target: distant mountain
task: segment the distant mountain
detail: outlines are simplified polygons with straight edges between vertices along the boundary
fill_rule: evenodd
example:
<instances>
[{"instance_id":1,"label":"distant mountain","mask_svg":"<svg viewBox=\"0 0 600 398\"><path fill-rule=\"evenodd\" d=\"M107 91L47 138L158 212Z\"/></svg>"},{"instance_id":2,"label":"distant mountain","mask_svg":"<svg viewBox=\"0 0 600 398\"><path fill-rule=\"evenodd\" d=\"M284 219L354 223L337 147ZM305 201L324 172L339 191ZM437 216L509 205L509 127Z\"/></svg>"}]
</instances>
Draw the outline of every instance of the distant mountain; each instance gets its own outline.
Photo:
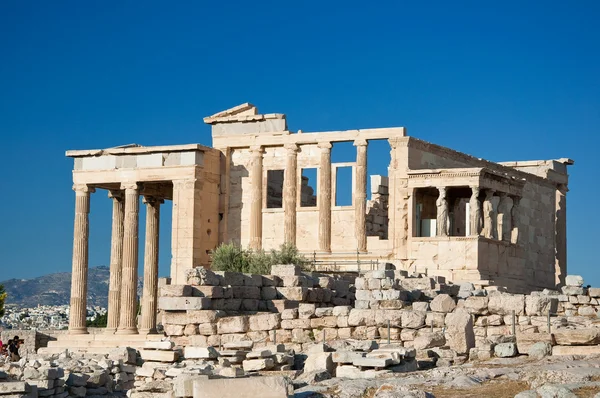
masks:
<instances>
[{"instance_id":1,"label":"distant mountain","mask_svg":"<svg viewBox=\"0 0 600 398\"><path fill-rule=\"evenodd\" d=\"M4 286L7 293L6 305L15 305L20 308L35 307L39 304L42 305L68 305L70 302L71 278L71 273L62 272L50 274L31 279L12 279L0 282ZM108 266L98 266L89 268L88 275L88 306L100 306L106 308L108 300L108 291L110 274ZM141 294L141 277L138 281L138 294Z\"/></svg>"}]
</instances>

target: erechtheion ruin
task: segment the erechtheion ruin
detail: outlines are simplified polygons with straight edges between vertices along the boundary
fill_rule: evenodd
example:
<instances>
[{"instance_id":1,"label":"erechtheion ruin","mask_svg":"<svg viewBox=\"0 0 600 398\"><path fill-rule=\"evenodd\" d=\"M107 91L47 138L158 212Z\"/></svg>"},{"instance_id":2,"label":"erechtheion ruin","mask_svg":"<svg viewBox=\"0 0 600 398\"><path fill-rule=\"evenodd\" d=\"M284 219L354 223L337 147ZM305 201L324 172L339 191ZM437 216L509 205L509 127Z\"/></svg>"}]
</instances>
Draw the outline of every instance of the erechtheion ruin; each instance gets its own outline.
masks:
<instances>
[{"instance_id":1,"label":"erechtheion ruin","mask_svg":"<svg viewBox=\"0 0 600 398\"><path fill-rule=\"evenodd\" d=\"M212 129L213 148L195 144L147 147L134 145L98 150L74 150L66 153L74 159L73 181L76 196L70 333L85 332L88 256L88 218L91 194L105 189L113 203L113 218L108 328L119 334L138 334L136 315L140 195L146 210L142 311L139 333L155 330L158 275L158 237L161 202L173 200L171 283L186 284L186 270L210 264L210 252L222 242L235 242L252 249L272 249L287 241L293 243L315 263L316 268L343 271L368 271L377 262L394 263L397 268L439 276L453 282L468 281L481 286L500 286L512 292L560 286L566 275L566 200L569 159L495 163L409 137L403 127L309 133L288 131L285 114L260 114L254 105L244 104L203 119ZM367 200L367 148L371 140L388 140L392 154L387 176L371 176L371 200ZM336 174L341 167L352 168L352 204L342 207L335 202ZM335 142L353 142L357 152L355 162L331 163L331 147ZM317 181L308 181L303 171L316 168Z\"/></svg>"}]
</instances>

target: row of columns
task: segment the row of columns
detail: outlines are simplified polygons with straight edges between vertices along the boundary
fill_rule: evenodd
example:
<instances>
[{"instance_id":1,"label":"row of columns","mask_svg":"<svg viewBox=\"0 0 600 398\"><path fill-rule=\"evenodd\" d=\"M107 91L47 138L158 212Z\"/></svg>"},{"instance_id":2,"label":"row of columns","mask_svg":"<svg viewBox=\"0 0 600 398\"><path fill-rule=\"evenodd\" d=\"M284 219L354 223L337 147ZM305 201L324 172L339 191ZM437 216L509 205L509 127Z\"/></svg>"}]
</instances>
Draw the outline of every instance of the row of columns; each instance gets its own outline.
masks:
<instances>
[{"instance_id":1,"label":"row of columns","mask_svg":"<svg viewBox=\"0 0 600 398\"><path fill-rule=\"evenodd\" d=\"M138 240L139 226L139 207L140 185L135 183L122 183L120 189L108 191L113 203L110 272L107 329L118 334L138 334L137 321ZM71 296L69 331L72 335L87 333L86 323L89 228L90 194L94 192L94 188L84 185L73 186L76 194ZM158 258L160 205L164 200L146 194L143 201L146 206L146 232L144 262L144 278L142 302L142 315L140 329L140 333L152 333L156 331L157 316Z\"/></svg>"},{"instance_id":2,"label":"row of columns","mask_svg":"<svg viewBox=\"0 0 600 398\"><path fill-rule=\"evenodd\" d=\"M472 193L469 202L470 216L469 223L470 235L480 235L487 238L500 240L514 243L518 243L518 234L519 230L518 226L520 197L516 196L510 196L504 192L497 193L500 199L496 210L491 202L495 192L493 189L484 189L484 194L483 207L479 199L481 190L480 186L471 186ZM437 187L439 194L436 203L437 208L436 233L437 236L448 236L448 216L449 210L447 196L447 188L443 187ZM512 206L509 205L509 196L512 200Z\"/></svg>"},{"instance_id":3,"label":"row of columns","mask_svg":"<svg viewBox=\"0 0 600 398\"><path fill-rule=\"evenodd\" d=\"M331 156L332 143L328 142L320 142L318 146L320 153L318 191L317 203L319 216L319 231L318 236L319 250L325 252L331 251L331 213L332 191ZM249 231L249 248L256 250L262 249L262 195L263 159L264 148L260 147L250 147L251 158L249 175L251 186L251 193ZM355 233L357 241L357 249L362 252L367 251L366 218L367 176L367 140L358 140L353 143L357 148L357 158L356 162L354 200L355 212ZM297 217L296 213L297 199L297 160L298 146L294 144L285 145L287 152L286 167L284 173L283 206L284 210L284 239L286 243L296 244L296 233Z\"/></svg>"}]
</instances>

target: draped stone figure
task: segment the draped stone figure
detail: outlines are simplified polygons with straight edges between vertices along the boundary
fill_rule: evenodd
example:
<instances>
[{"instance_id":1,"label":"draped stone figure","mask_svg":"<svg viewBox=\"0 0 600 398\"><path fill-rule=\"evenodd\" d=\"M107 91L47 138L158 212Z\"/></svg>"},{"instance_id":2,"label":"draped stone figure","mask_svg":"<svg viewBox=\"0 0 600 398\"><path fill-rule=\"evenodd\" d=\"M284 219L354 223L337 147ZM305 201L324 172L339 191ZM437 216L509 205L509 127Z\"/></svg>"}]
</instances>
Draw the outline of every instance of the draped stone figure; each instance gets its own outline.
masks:
<instances>
[{"instance_id":1,"label":"draped stone figure","mask_svg":"<svg viewBox=\"0 0 600 398\"><path fill-rule=\"evenodd\" d=\"M485 190L485 199L483 204L484 224L483 231L483 236L487 238L493 239L496 237L495 224L495 213L492 201L492 199L494 192L493 190Z\"/></svg>"},{"instance_id":2,"label":"draped stone figure","mask_svg":"<svg viewBox=\"0 0 600 398\"><path fill-rule=\"evenodd\" d=\"M448 236L448 204L446 196L446 188L441 187L438 188L439 194L437 201L436 199L437 213L437 236Z\"/></svg>"},{"instance_id":3,"label":"draped stone figure","mask_svg":"<svg viewBox=\"0 0 600 398\"><path fill-rule=\"evenodd\" d=\"M479 200L479 196L480 190L478 186L472 186L472 194L470 198L469 204L470 214L470 235L479 235L481 228L481 204Z\"/></svg>"}]
</instances>

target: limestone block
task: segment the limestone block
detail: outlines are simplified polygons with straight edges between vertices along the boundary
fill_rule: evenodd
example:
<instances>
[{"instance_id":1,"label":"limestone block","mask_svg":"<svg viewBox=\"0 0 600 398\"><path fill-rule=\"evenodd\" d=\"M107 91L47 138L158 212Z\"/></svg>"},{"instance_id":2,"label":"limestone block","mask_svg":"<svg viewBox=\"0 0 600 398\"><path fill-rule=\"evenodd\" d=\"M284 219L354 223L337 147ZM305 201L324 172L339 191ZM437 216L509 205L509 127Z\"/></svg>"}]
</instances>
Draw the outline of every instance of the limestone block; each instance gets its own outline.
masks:
<instances>
[{"instance_id":1,"label":"limestone block","mask_svg":"<svg viewBox=\"0 0 600 398\"><path fill-rule=\"evenodd\" d=\"M297 276L301 275L301 271L299 266L298 266L290 264L286 265L273 265L271 269L271 275L277 276L283 278L283 277L292 276Z\"/></svg>"},{"instance_id":2,"label":"limestone block","mask_svg":"<svg viewBox=\"0 0 600 398\"><path fill-rule=\"evenodd\" d=\"M232 290L234 300L235 299L261 299L261 288L254 286L232 286L231 290Z\"/></svg>"},{"instance_id":3,"label":"limestone block","mask_svg":"<svg viewBox=\"0 0 600 398\"><path fill-rule=\"evenodd\" d=\"M187 359L213 359L218 357L219 353L212 347L202 347L186 346L184 349L184 357Z\"/></svg>"},{"instance_id":4,"label":"limestone block","mask_svg":"<svg viewBox=\"0 0 600 398\"><path fill-rule=\"evenodd\" d=\"M600 298L600 288L594 288L590 287L588 290L588 293L590 297L596 298Z\"/></svg>"},{"instance_id":5,"label":"limestone block","mask_svg":"<svg viewBox=\"0 0 600 398\"><path fill-rule=\"evenodd\" d=\"M426 314L425 312L415 311L402 311L401 322L402 327L405 328L415 329L419 328L425 324Z\"/></svg>"},{"instance_id":6,"label":"limestone block","mask_svg":"<svg viewBox=\"0 0 600 398\"><path fill-rule=\"evenodd\" d=\"M338 327L338 339L343 340L347 340L351 338L353 329L349 327Z\"/></svg>"},{"instance_id":7,"label":"limestone block","mask_svg":"<svg viewBox=\"0 0 600 398\"><path fill-rule=\"evenodd\" d=\"M192 295L196 297L206 297L218 299L225 298L225 289L221 286L193 286L192 289Z\"/></svg>"},{"instance_id":8,"label":"limestone block","mask_svg":"<svg viewBox=\"0 0 600 398\"><path fill-rule=\"evenodd\" d=\"M546 315L550 311L551 313L555 313L557 308L558 303L558 299L550 296L540 295L539 296L527 295L525 298L525 310L527 315Z\"/></svg>"},{"instance_id":9,"label":"limestone block","mask_svg":"<svg viewBox=\"0 0 600 398\"><path fill-rule=\"evenodd\" d=\"M414 341L414 340L417 336L417 331L413 329L402 329L400 337L403 342L410 341Z\"/></svg>"},{"instance_id":10,"label":"limestone block","mask_svg":"<svg viewBox=\"0 0 600 398\"><path fill-rule=\"evenodd\" d=\"M188 285L165 285L160 287L160 296L169 297L187 297L192 296L192 286Z\"/></svg>"},{"instance_id":11,"label":"limestone block","mask_svg":"<svg viewBox=\"0 0 600 398\"><path fill-rule=\"evenodd\" d=\"M405 311L397 310L375 310L375 325L382 327L387 327L389 320L390 327L394 327L398 328L402 326L402 316Z\"/></svg>"},{"instance_id":12,"label":"limestone block","mask_svg":"<svg viewBox=\"0 0 600 398\"><path fill-rule=\"evenodd\" d=\"M554 339L557 345L593 345L600 344L600 329L580 329L576 330L558 330L553 333Z\"/></svg>"},{"instance_id":13,"label":"limestone block","mask_svg":"<svg viewBox=\"0 0 600 398\"><path fill-rule=\"evenodd\" d=\"M196 324L189 324L184 327L184 335L189 336L198 334L198 328Z\"/></svg>"},{"instance_id":14,"label":"limestone block","mask_svg":"<svg viewBox=\"0 0 600 398\"><path fill-rule=\"evenodd\" d=\"M590 346L562 346L556 345L558 346L553 346L552 351L552 356L559 356L570 355L568 356L579 355L585 356L592 355L600 355L600 345Z\"/></svg>"},{"instance_id":15,"label":"limestone block","mask_svg":"<svg viewBox=\"0 0 600 398\"><path fill-rule=\"evenodd\" d=\"M164 324L163 326L165 334L168 336L180 336L184 335L185 326L183 325Z\"/></svg>"},{"instance_id":16,"label":"limestone block","mask_svg":"<svg viewBox=\"0 0 600 398\"><path fill-rule=\"evenodd\" d=\"M354 308L357 309L369 309L370 307L370 301L368 300L356 300L354 304Z\"/></svg>"},{"instance_id":17,"label":"limestone block","mask_svg":"<svg viewBox=\"0 0 600 398\"><path fill-rule=\"evenodd\" d=\"M146 341L144 345L145 350L146 349L151 349L168 350L172 349L174 347L174 343L171 341Z\"/></svg>"},{"instance_id":18,"label":"limestone block","mask_svg":"<svg viewBox=\"0 0 600 398\"><path fill-rule=\"evenodd\" d=\"M399 328L390 327L389 330L389 339L392 341L397 341L401 340L401 329ZM381 339L386 340L388 339L388 328L386 327L382 327L378 328L379 335Z\"/></svg>"},{"instance_id":19,"label":"limestone block","mask_svg":"<svg viewBox=\"0 0 600 398\"><path fill-rule=\"evenodd\" d=\"M356 290L368 290L368 288L366 278L362 277L359 277L355 278L355 286Z\"/></svg>"},{"instance_id":20,"label":"limestone block","mask_svg":"<svg viewBox=\"0 0 600 398\"><path fill-rule=\"evenodd\" d=\"M473 328L472 316L465 310L461 308L457 308L453 313L446 314L446 323L447 327L446 336L447 342L450 348L460 354L467 354L471 348L475 347L475 338Z\"/></svg>"},{"instance_id":21,"label":"limestone block","mask_svg":"<svg viewBox=\"0 0 600 398\"><path fill-rule=\"evenodd\" d=\"M428 332L426 333L422 333L417 335L417 337L413 341L413 348L418 349L427 349L437 347L441 347L446 344L446 340L443 333L437 332L432 333Z\"/></svg>"},{"instance_id":22,"label":"limestone block","mask_svg":"<svg viewBox=\"0 0 600 398\"><path fill-rule=\"evenodd\" d=\"M348 322L349 326L375 326L375 311L369 310L352 309L349 315Z\"/></svg>"},{"instance_id":23,"label":"limestone block","mask_svg":"<svg viewBox=\"0 0 600 398\"><path fill-rule=\"evenodd\" d=\"M517 348L515 343L510 342L508 343L503 343L497 344L494 348L494 353L496 357L503 358L513 357L517 355Z\"/></svg>"},{"instance_id":24,"label":"limestone block","mask_svg":"<svg viewBox=\"0 0 600 398\"><path fill-rule=\"evenodd\" d=\"M332 308L332 315L335 316L347 316L350 314L350 310L353 308L350 306L336 306Z\"/></svg>"},{"instance_id":25,"label":"limestone block","mask_svg":"<svg viewBox=\"0 0 600 398\"><path fill-rule=\"evenodd\" d=\"M282 283L284 287L301 287L312 288L314 284L312 279L302 275L299 276L292 276L282 277Z\"/></svg>"},{"instance_id":26,"label":"limestone block","mask_svg":"<svg viewBox=\"0 0 600 398\"><path fill-rule=\"evenodd\" d=\"M377 339L380 337L378 331L378 329L373 327L367 326L358 326L353 329L352 334L352 338L355 339L359 340L372 339Z\"/></svg>"},{"instance_id":27,"label":"limestone block","mask_svg":"<svg viewBox=\"0 0 600 398\"><path fill-rule=\"evenodd\" d=\"M331 352L310 352L307 357L304 366L304 372L306 373L311 372L326 371L330 374L334 374L335 366L333 361Z\"/></svg>"},{"instance_id":28,"label":"limestone block","mask_svg":"<svg viewBox=\"0 0 600 398\"><path fill-rule=\"evenodd\" d=\"M541 359L547 356L552 354L552 345L547 342L536 342L528 349L527 353L530 358L535 359Z\"/></svg>"},{"instance_id":29,"label":"limestone block","mask_svg":"<svg viewBox=\"0 0 600 398\"><path fill-rule=\"evenodd\" d=\"M427 302L414 302L412 305L412 309L413 311L426 312L429 310L430 306L431 305Z\"/></svg>"},{"instance_id":30,"label":"limestone block","mask_svg":"<svg viewBox=\"0 0 600 398\"><path fill-rule=\"evenodd\" d=\"M586 295L581 295L577 296L577 303L580 304L589 304L591 300L590 296Z\"/></svg>"},{"instance_id":31,"label":"limestone block","mask_svg":"<svg viewBox=\"0 0 600 398\"><path fill-rule=\"evenodd\" d=\"M372 294L370 290L356 290L355 294L356 300L360 300L365 301L371 300Z\"/></svg>"},{"instance_id":32,"label":"limestone block","mask_svg":"<svg viewBox=\"0 0 600 398\"><path fill-rule=\"evenodd\" d=\"M440 294L431 301L430 306L432 311L436 312L447 313L452 312L456 308L456 304L454 300L450 295L446 294Z\"/></svg>"},{"instance_id":33,"label":"limestone block","mask_svg":"<svg viewBox=\"0 0 600 398\"><path fill-rule=\"evenodd\" d=\"M271 358L263 358L259 359L252 359L243 361L242 365L245 372L265 370L272 369L274 366L274 360Z\"/></svg>"},{"instance_id":34,"label":"limestone block","mask_svg":"<svg viewBox=\"0 0 600 398\"><path fill-rule=\"evenodd\" d=\"M432 323L434 325L433 326L437 328L444 327L445 323L445 315L447 314L441 313L436 313L428 312L426 316L426 320L425 322L426 326L431 327Z\"/></svg>"},{"instance_id":35,"label":"limestone block","mask_svg":"<svg viewBox=\"0 0 600 398\"><path fill-rule=\"evenodd\" d=\"M508 315L512 314L513 309L516 315L524 315L525 307L525 300L524 295L516 295L509 294L500 293L489 296L488 309L490 313L495 314L504 315Z\"/></svg>"},{"instance_id":36,"label":"limestone block","mask_svg":"<svg viewBox=\"0 0 600 398\"><path fill-rule=\"evenodd\" d=\"M218 271L214 273L219 279L219 286L244 286L244 273L234 272L222 271Z\"/></svg>"},{"instance_id":37,"label":"limestone block","mask_svg":"<svg viewBox=\"0 0 600 398\"><path fill-rule=\"evenodd\" d=\"M260 300L254 299L243 299L239 309L242 311L251 311L255 312L259 310L260 304ZM266 308L266 305L263 307Z\"/></svg>"},{"instance_id":38,"label":"limestone block","mask_svg":"<svg viewBox=\"0 0 600 398\"><path fill-rule=\"evenodd\" d=\"M262 278L262 286L265 287L275 287L282 286L282 280L280 277L272 275L263 275Z\"/></svg>"},{"instance_id":39,"label":"limestone block","mask_svg":"<svg viewBox=\"0 0 600 398\"><path fill-rule=\"evenodd\" d=\"M312 330L308 330L308 328L304 329L294 329L291 331L292 335L291 339L293 343L305 343L312 342L314 337L312 333Z\"/></svg>"},{"instance_id":40,"label":"limestone block","mask_svg":"<svg viewBox=\"0 0 600 398\"><path fill-rule=\"evenodd\" d=\"M217 323L217 329L219 334L238 333L244 333L248 331L249 325L248 316L236 316L230 317L220 318Z\"/></svg>"},{"instance_id":41,"label":"limestone block","mask_svg":"<svg viewBox=\"0 0 600 398\"><path fill-rule=\"evenodd\" d=\"M253 315L249 317L249 330L254 331L265 331L278 329L280 326L281 318L281 314L275 313L268 313L270 314Z\"/></svg>"},{"instance_id":42,"label":"limestone block","mask_svg":"<svg viewBox=\"0 0 600 398\"><path fill-rule=\"evenodd\" d=\"M394 359L390 358L377 358L369 357L368 355L364 357L356 358L353 362L353 366L364 367L369 367L384 368L391 365L395 364Z\"/></svg>"},{"instance_id":43,"label":"limestone block","mask_svg":"<svg viewBox=\"0 0 600 398\"><path fill-rule=\"evenodd\" d=\"M517 348L520 353L525 353L529 351L530 347L539 342L547 343L551 345L554 343L553 336L547 333L517 333Z\"/></svg>"},{"instance_id":44,"label":"limestone block","mask_svg":"<svg viewBox=\"0 0 600 398\"><path fill-rule=\"evenodd\" d=\"M582 295L586 294L586 290L582 287L570 286L564 286L561 288L561 292L565 295L569 296L578 295Z\"/></svg>"},{"instance_id":45,"label":"limestone block","mask_svg":"<svg viewBox=\"0 0 600 398\"><path fill-rule=\"evenodd\" d=\"M349 316L340 316L335 318L337 318L337 327L340 328L345 328L349 326L348 322Z\"/></svg>"},{"instance_id":46,"label":"limestone block","mask_svg":"<svg viewBox=\"0 0 600 398\"><path fill-rule=\"evenodd\" d=\"M212 305L213 309L217 310L228 311L237 311L241 309L242 299L234 299L231 298L227 299L212 299Z\"/></svg>"},{"instance_id":47,"label":"limestone block","mask_svg":"<svg viewBox=\"0 0 600 398\"><path fill-rule=\"evenodd\" d=\"M485 314L488 310L488 306L489 298L485 296L484 297L472 296L467 298L464 302L464 307L469 313L474 314Z\"/></svg>"},{"instance_id":48,"label":"limestone block","mask_svg":"<svg viewBox=\"0 0 600 398\"><path fill-rule=\"evenodd\" d=\"M194 390L192 396L200 398L200 397L239 398L288 398L291 387L290 383L287 378L279 376L264 376L262 377L236 378L210 379L203 379L194 381ZM254 365L253 363L251 367L261 367ZM261 369L252 369L255 370L263 370Z\"/></svg>"},{"instance_id":49,"label":"limestone block","mask_svg":"<svg viewBox=\"0 0 600 398\"><path fill-rule=\"evenodd\" d=\"M5 395L11 394L26 393L32 390L31 386L25 382L13 381L15 382L6 382L0 383L0 394Z\"/></svg>"},{"instance_id":50,"label":"limestone block","mask_svg":"<svg viewBox=\"0 0 600 398\"><path fill-rule=\"evenodd\" d=\"M311 320L309 319L294 319L290 320L281 320L281 329L287 329L285 330L296 329L310 329L311 327Z\"/></svg>"},{"instance_id":51,"label":"limestone block","mask_svg":"<svg viewBox=\"0 0 600 398\"><path fill-rule=\"evenodd\" d=\"M593 306L589 305L583 305L579 307L577 313L581 316L596 316L597 314L597 312Z\"/></svg>"},{"instance_id":52,"label":"limestone block","mask_svg":"<svg viewBox=\"0 0 600 398\"><path fill-rule=\"evenodd\" d=\"M277 287L278 297L289 300L300 301L304 301L308 294L308 288L300 287Z\"/></svg>"},{"instance_id":53,"label":"limestone block","mask_svg":"<svg viewBox=\"0 0 600 398\"><path fill-rule=\"evenodd\" d=\"M321 307L315 309L315 316L318 317L333 316L333 307Z\"/></svg>"},{"instance_id":54,"label":"limestone block","mask_svg":"<svg viewBox=\"0 0 600 398\"><path fill-rule=\"evenodd\" d=\"M316 305L311 303L300 303L298 307L298 317L302 319L306 319L314 317L316 312Z\"/></svg>"},{"instance_id":55,"label":"limestone block","mask_svg":"<svg viewBox=\"0 0 600 398\"><path fill-rule=\"evenodd\" d=\"M350 351L337 351L332 353L332 362L340 364L350 364L356 359L364 357L366 354L362 352Z\"/></svg>"},{"instance_id":56,"label":"limestone block","mask_svg":"<svg viewBox=\"0 0 600 398\"><path fill-rule=\"evenodd\" d=\"M338 317L331 316L327 316L329 317L315 318L310 319L310 324L312 329L329 328L333 328L337 327Z\"/></svg>"},{"instance_id":57,"label":"limestone block","mask_svg":"<svg viewBox=\"0 0 600 398\"><path fill-rule=\"evenodd\" d=\"M272 312L278 312L280 313L284 311L282 310L289 309L298 308L300 302L291 300L277 299L279 300L267 300L266 302L268 310Z\"/></svg>"},{"instance_id":58,"label":"limestone block","mask_svg":"<svg viewBox=\"0 0 600 398\"><path fill-rule=\"evenodd\" d=\"M332 277L324 276L326 277L318 277L317 282L318 286L322 288L331 289L333 289L334 285L334 281Z\"/></svg>"},{"instance_id":59,"label":"limestone block","mask_svg":"<svg viewBox=\"0 0 600 398\"><path fill-rule=\"evenodd\" d=\"M281 320L297 319L299 315L299 310L296 308L292 308L294 309L284 309L281 313Z\"/></svg>"},{"instance_id":60,"label":"limestone block","mask_svg":"<svg viewBox=\"0 0 600 398\"><path fill-rule=\"evenodd\" d=\"M566 286L580 287L583 286L584 282L583 277L579 275L567 275L565 279L565 282Z\"/></svg>"},{"instance_id":61,"label":"limestone block","mask_svg":"<svg viewBox=\"0 0 600 398\"><path fill-rule=\"evenodd\" d=\"M260 298L263 300L273 300L277 298L277 291L276 287L272 286L266 286L261 288L261 293Z\"/></svg>"},{"instance_id":62,"label":"limestone block","mask_svg":"<svg viewBox=\"0 0 600 398\"><path fill-rule=\"evenodd\" d=\"M198 375L184 374L180 374L173 379L173 390L175 397L180 398L189 397L193 396L193 384L195 380L207 380L209 375Z\"/></svg>"},{"instance_id":63,"label":"limestone block","mask_svg":"<svg viewBox=\"0 0 600 398\"><path fill-rule=\"evenodd\" d=\"M401 309L404 307L404 303L402 300L396 299L392 299L388 300L383 300L379 302L379 308L382 309Z\"/></svg>"},{"instance_id":64,"label":"limestone block","mask_svg":"<svg viewBox=\"0 0 600 398\"><path fill-rule=\"evenodd\" d=\"M380 290L381 288L381 280L379 279L372 278L368 278L366 279L367 283L367 289L372 290Z\"/></svg>"},{"instance_id":65,"label":"limestone block","mask_svg":"<svg viewBox=\"0 0 600 398\"><path fill-rule=\"evenodd\" d=\"M203 323L208 323L215 322L219 318L225 316L225 313L221 311L211 310L189 310L191 311L163 312L163 324L169 324L184 325L192 323L196 324Z\"/></svg>"},{"instance_id":66,"label":"limestone block","mask_svg":"<svg viewBox=\"0 0 600 398\"><path fill-rule=\"evenodd\" d=\"M158 297L158 308L161 310L170 311L193 310L211 310L211 299L203 297Z\"/></svg>"},{"instance_id":67,"label":"limestone block","mask_svg":"<svg viewBox=\"0 0 600 398\"><path fill-rule=\"evenodd\" d=\"M389 278L393 278L395 277L394 270L374 270L367 272L365 275L366 278L382 279Z\"/></svg>"},{"instance_id":68,"label":"limestone block","mask_svg":"<svg viewBox=\"0 0 600 398\"><path fill-rule=\"evenodd\" d=\"M244 273L243 276L244 286L248 286L261 287L263 286L263 279L262 275Z\"/></svg>"},{"instance_id":69,"label":"limestone block","mask_svg":"<svg viewBox=\"0 0 600 398\"><path fill-rule=\"evenodd\" d=\"M177 351L150 350L143 349L139 351L140 353L140 357L145 361L169 362L174 362L178 359L178 355Z\"/></svg>"},{"instance_id":70,"label":"limestone block","mask_svg":"<svg viewBox=\"0 0 600 398\"><path fill-rule=\"evenodd\" d=\"M384 278L386 279L381 279L381 289L386 290L394 289L396 286L395 280L392 278Z\"/></svg>"},{"instance_id":71,"label":"limestone block","mask_svg":"<svg viewBox=\"0 0 600 398\"><path fill-rule=\"evenodd\" d=\"M216 323L206 323L202 324L198 324L198 334L202 335L207 336L213 335L217 333L217 327Z\"/></svg>"},{"instance_id":72,"label":"limestone block","mask_svg":"<svg viewBox=\"0 0 600 398\"><path fill-rule=\"evenodd\" d=\"M337 296L345 297L349 292L350 286L350 282L342 279L335 279L333 283L333 287L331 289L335 290Z\"/></svg>"}]
</instances>

